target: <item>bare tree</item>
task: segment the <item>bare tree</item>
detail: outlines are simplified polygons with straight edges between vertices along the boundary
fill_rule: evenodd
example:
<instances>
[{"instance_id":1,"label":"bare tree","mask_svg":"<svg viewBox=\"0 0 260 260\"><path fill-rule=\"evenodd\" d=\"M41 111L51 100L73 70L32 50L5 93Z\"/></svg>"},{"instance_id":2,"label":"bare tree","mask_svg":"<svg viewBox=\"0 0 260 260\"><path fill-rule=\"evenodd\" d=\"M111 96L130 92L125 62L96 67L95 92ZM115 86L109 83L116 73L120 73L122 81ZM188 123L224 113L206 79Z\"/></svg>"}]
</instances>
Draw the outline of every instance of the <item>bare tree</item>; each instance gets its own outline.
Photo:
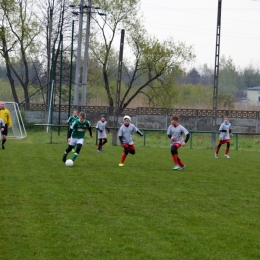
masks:
<instances>
[{"instance_id":1,"label":"bare tree","mask_svg":"<svg viewBox=\"0 0 260 260\"><path fill-rule=\"evenodd\" d=\"M37 45L36 37L39 35L41 29L36 20L35 15L31 8L33 2L25 0L13 1L15 0L1 0L0 3L3 15L1 31L1 42L2 44L1 49L1 53L5 60L8 76L11 86L14 98L16 102L19 102L19 98L18 98L11 73L11 70L19 82L23 89L24 94L24 98L29 105L29 95L28 86L30 85L29 70L28 62L30 56L35 52ZM24 66L16 66L21 64ZM6 32L8 27L8 33Z\"/></svg>"},{"instance_id":2,"label":"bare tree","mask_svg":"<svg viewBox=\"0 0 260 260\"><path fill-rule=\"evenodd\" d=\"M143 28L141 19L138 15L139 7L139 0L113 0L109 1L101 0L97 0L97 4L103 9L106 14L106 18L102 20L97 16L92 17L96 21L97 29L91 40L91 48L92 54L102 66L104 86L108 97L109 105L113 108L115 97L113 94L113 88L110 82L112 81L115 74L118 52L115 48L115 39L121 28L124 28L128 44L132 54L128 64L125 68L132 67L124 72L128 75L128 81L124 82L127 88L122 93L120 100L120 108L126 108L136 96L141 93L145 94L145 88L149 87L151 90L155 81L159 81L162 87L169 83L167 73L172 73L173 69L180 70L181 66L194 58L192 47L188 47L183 43L175 43L172 38L161 42L157 39L148 36L146 30Z\"/></svg>"}]
</instances>

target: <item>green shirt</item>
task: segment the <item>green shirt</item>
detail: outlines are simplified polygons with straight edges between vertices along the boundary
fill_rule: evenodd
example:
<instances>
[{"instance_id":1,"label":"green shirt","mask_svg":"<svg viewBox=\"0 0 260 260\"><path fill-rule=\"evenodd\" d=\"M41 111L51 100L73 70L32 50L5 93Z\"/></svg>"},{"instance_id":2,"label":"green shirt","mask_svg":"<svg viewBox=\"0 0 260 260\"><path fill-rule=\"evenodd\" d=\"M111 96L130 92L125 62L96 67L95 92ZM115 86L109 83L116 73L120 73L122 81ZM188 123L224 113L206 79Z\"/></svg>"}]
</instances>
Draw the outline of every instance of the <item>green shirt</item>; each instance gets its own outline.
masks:
<instances>
[{"instance_id":1,"label":"green shirt","mask_svg":"<svg viewBox=\"0 0 260 260\"><path fill-rule=\"evenodd\" d=\"M78 120L78 116L73 116L73 115L69 117L67 121L67 122L71 127L73 123L77 118Z\"/></svg>"},{"instance_id":2,"label":"green shirt","mask_svg":"<svg viewBox=\"0 0 260 260\"><path fill-rule=\"evenodd\" d=\"M83 123L81 123L79 119L77 119L73 122L72 127L73 131L72 132L72 138L79 139L83 138L85 137L85 133L87 129L91 129L91 125L89 121L85 119Z\"/></svg>"}]
</instances>

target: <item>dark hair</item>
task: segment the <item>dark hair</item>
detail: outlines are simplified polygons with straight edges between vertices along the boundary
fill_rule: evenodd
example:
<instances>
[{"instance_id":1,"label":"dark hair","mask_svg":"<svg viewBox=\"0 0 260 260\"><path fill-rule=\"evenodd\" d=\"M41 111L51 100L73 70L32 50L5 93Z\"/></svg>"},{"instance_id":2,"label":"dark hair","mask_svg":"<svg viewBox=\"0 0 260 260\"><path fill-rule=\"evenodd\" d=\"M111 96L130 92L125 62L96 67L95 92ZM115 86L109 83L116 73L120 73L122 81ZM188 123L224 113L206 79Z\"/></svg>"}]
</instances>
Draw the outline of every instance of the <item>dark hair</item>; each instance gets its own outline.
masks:
<instances>
[{"instance_id":1,"label":"dark hair","mask_svg":"<svg viewBox=\"0 0 260 260\"><path fill-rule=\"evenodd\" d=\"M177 115L173 115L173 117L172 115L170 119L173 120L177 121L178 123L179 119L179 116Z\"/></svg>"}]
</instances>

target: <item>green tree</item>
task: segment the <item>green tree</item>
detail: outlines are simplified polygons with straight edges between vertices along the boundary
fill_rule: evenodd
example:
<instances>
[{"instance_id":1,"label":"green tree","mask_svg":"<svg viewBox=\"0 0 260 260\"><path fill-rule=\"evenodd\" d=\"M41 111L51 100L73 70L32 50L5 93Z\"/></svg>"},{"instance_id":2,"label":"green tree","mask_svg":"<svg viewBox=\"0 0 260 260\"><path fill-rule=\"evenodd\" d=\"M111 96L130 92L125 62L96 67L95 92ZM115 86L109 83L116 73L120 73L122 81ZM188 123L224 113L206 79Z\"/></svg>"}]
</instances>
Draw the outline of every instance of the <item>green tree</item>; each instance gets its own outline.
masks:
<instances>
[{"instance_id":1,"label":"green tree","mask_svg":"<svg viewBox=\"0 0 260 260\"><path fill-rule=\"evenodd\" d=\"M218 83L219 93L225 93L234 94L237 90L237 85L238 73L235 66L233 61L232 58L228 57L230 58L226 59L225 56L222 56L220 60L220 64L219 79Z\"/></svg>"},{"instance_id":2,"label":"green tree","mask_svg":"<svg viewBox=\"0 0 260 260\"><path fill-rule=\"evenodd\" d=\"M113 96L111 84L115 77L114 73L117 69L118 52L112 47L117 33L119 34L120 29L124 27L126 34L126 42L128 45L128 49L130 53L128 62L131 66L124 66L126 75L128 75L128 80L125 82L126 90L122 92L120 99L120 107L123 108L127 107L135 97L141 93L146 93L148 96L152 89L157 90L158 87L169 86L169 80L173 80L169 76L173 70L179 71L183 64L193 59L194 56L192 47L188 47L183 43L175 43L172 38L161 42L156 38L148 36L146 31L141 24L141 18L138 17L139 4L140 0L97 0L96 3L103 9L106 14L106 20L101 21L100 18L94 18L97 23L98 30L95 31L95 41L92 40L91 48L92 54L99 62L102 67L103 80L109 104L112 108L115 104L115 94ZM146 88L150 88L149 92L145 92ZM126 60L124 57L124 64L126 64Z\"/></svg>"},{"instance_id":3,"label":"green tree","mask_svg":"<svg viewBox=\"0 0 260 260\"><path fill-rule=\"evenodd\" d=\"M248 88L255 87L260 85L260 72L258 68L253 68L253 67L251 64L250 66L245 68L244 70L239 73L239 77L238 82L239 82L238 87L239 90L245 90Z\"/></svg>"}]
</instances>

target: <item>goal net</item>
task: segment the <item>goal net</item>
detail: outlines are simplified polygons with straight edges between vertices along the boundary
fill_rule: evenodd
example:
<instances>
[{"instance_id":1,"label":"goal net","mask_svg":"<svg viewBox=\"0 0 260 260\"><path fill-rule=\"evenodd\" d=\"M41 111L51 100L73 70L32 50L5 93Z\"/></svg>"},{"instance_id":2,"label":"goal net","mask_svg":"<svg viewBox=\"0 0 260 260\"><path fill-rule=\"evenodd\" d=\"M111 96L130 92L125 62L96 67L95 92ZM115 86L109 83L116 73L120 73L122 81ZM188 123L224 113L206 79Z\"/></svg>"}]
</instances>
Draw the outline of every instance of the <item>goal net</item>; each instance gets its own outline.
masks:
<instances>
[{"instance_id":1,"label":"goal net","mask_svg":"<svg viewBox=\"0 0 260 260\"><path fill-rule=\"evenodd\" d=\"M24 125L19 107L17 103L13 102L5 102L5 108L6 108L10 111L12 122L12 128L8 129L8 138L12 138L21 139L25 138L27 136L26 131Z\"/></svg>"}]
</instances>

